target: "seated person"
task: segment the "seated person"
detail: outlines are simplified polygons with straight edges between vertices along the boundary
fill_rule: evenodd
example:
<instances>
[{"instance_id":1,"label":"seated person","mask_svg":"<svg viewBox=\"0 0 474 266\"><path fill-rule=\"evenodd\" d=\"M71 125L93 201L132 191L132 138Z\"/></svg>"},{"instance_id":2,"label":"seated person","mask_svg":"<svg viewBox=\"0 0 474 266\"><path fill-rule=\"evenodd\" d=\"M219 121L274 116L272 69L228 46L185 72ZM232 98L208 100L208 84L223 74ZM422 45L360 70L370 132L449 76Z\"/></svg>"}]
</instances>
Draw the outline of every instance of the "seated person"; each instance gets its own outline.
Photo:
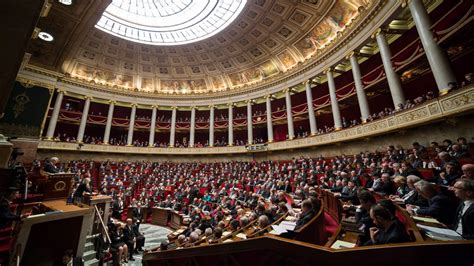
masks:
<instances>
[{"instance_id":1,"label":"seated person","mask_svg":"<svg viewBox=\"0 0 474 266\"><path fill-rule=\"evenodd\" d=\"M370 227L370 236L371 240L369 244L378 244L401 243L411 241L405 229L401 223L397 223L392 217L389 211L385 208L379 205L373 205L370 210L370 215L376 227Z\"/></svg>"},{"instance_id":2,"label":"seated person","mask_svg":"<svg viewBox=\"0 0 474 266\"><path fill-rule=\"evenodd\" d=\"M462 201L458 207L452 229L459 233L464 239L474 239L474 181L469 179L459 179L454 185L454 192L457 198L458 198Z\"/></svg>"},{"instance_id":3,"label":"seated person","mask_svg":"<svg viewBox=\"0 0 474 266\"><path fill-rule=\"evenodd\" d=\"M60 160L56 157L52 157L52 158L46 160L44 164L43 170L46 172L51 173L59 173L60 169L56 166L59 161Z\"/></svg>"},{"instance_id":4,"label":"seated person","mask_svg":"<svg viewBox=\"0 0 474 266\"><path fill-rule=\"evenodd\" d=\"M221 243L222 241L221 237L222 239L223 229L221 227L217 227L214 229L214 233L213 236L209 238L209 243Z\"/></svg>"},{"instance_id":5,"label":"seated person","mask_svg":"<svg viewBox=\"0 0 474 266\"><path fill-rule=\"evenodd\" d=\"M103 265L104 264L104 260L106 256L106 254L110 251L110 243L107 238L105 233L103 232L100 234L95 238L94 245L96 253L96 258L99 262L99 265Z\"/></svg>"},{"instance_id":6,"label":"seated person","mask_svg":"<svg viewBox=\"0 0 474 266\"><path fill-rule=\"evenodd\" d=\"M436 190L436 185L422 180L417 183L417 188L422 197L427 198L429 205L428 207L419 207L411 205L406 206L407 211L411 214L421 215L426 216L430 216L447 225L451 225L455 217L456 203L451 199L442 193Z\"/></svg>"},{"instance_id":7,"label":"seated person","mask_svg":"<svg viewBox=\"0 0 474 266\"><path fill-rule=\"evenodd\" d=\"M369 229L374 226L373 222L370 216L370 211L371 207L375 205L376 201L372 194L367 191L363 190L358 194L358 198L360 202L360 207L357 208L355 214L355 219L358 227L363 233L359 238L361 243L365 243L370 240L370 233Z\"/></svg>"},{"instance_id":8,"label":"seated person","mask_svg":"<svg viewBox=\"0 0 474 266\"><path fill-rule=\"evenodd\" d=\"M302 202L301 209L302 211L296 223L296 226L294 230L296 231L303 227L306 224L314 217L316 213L314 211L313 206L311 200L305 200Z\"/></svg>"}]
</instances>

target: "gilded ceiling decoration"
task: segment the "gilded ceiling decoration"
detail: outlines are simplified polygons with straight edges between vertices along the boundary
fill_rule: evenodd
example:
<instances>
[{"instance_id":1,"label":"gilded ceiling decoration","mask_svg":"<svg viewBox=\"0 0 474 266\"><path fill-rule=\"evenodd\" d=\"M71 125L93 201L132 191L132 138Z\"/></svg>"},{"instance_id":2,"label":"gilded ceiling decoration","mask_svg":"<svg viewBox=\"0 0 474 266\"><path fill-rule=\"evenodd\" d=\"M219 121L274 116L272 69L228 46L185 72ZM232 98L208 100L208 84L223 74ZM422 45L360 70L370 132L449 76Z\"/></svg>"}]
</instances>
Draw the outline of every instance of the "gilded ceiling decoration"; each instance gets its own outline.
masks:
<instances>
[{"instance_id":1,"label":"gilded ceiling decoration","mask_svg":"<svg viewBox=\"0 0 474 266\"><path fill-rule=\"evenodd\" d=\"M63 61L58 64L54 70L64 73L72 78L117 89L122 92L131 92L136 91L166 96L181 95L198 95L203 94L224 95L228 92L243 91L257 87L265 82L283 78L315 58L332 44L355 22L363 19L364 10L370 10L376 1L364 0L339 0L301 1L279 0L248 0L240 14L223 30L209 38L192 43L172 46L154 45L133 42L107 33L95 27L90 22L63 56ZM97 23L101 18L99 13L93 22ZM193 1L177 1L186 5ZM154 1L159 4L170 1ZM142 1L148 3L153 1Z\"/></svg>"}]
</instances>

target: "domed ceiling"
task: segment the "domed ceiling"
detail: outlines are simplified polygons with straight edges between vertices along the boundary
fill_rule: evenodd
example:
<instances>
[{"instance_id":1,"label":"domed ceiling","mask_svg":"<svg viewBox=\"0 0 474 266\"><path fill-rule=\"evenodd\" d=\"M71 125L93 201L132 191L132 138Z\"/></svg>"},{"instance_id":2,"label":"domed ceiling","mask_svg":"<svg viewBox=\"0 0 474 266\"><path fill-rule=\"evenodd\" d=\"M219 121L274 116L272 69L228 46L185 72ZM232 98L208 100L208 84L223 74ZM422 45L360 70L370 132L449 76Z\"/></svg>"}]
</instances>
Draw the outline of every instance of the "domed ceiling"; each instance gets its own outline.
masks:
<instances>
[{"instance_id":1,"label":"domed ceiling","mask_svg":"<svg viewBox=\"0 0 474 266\"><path fill-rule=\"evenodd\" d=\"M123 93L138 91L159 96L168 96L185 95L191 96L208 95L222 96L230 92L243 92L269 82L284 78L302 66L314 60L320 52L332 46L336 37L340 36L356 21L365 19L361 14L367 14L366 10L370 10L376 1L362 0L316 0L308 1L286 0L218 0L187 0L175 1L153 0L115 0L101 13L95 17L95 27L89 23L80 33L57 65L57 70L74 79L106 86L110 89ZM190 25L205 28L213 18L215 27L201 32L192 29L185 35ZM167 16L176 17L174 21L162 24L149 17L162 18ZM223 8L215 13L206 9L208 5L213 5L214 9ZM201 14L208 14L201 20L194 19ZM111 25L112 18L119 22L117 26ZM194 9L187 10L195 3ZM137 30L143 28L143 34ZM216 21L219 16L223 21ZM160 34L169 38L158 37ZM104 31L112 31L112 35ZM159 5L168 7L163 9Z\"/></svg>"}]
</instances>

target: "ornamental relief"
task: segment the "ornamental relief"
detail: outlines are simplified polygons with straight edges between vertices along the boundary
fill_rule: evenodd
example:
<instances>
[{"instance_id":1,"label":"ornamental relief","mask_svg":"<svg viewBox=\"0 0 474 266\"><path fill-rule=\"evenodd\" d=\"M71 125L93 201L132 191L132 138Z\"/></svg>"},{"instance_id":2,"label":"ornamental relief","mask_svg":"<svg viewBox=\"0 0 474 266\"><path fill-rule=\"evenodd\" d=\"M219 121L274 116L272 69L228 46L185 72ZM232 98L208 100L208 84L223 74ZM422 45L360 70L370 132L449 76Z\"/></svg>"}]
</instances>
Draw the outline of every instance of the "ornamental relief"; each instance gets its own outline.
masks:
<instances>
[{"instance_id":1,"label":"ornamental relief","mask_svg":"<svg viewBox=\"0 0 474 266\"><path fill-rule=\"evenodd\" d=\"M441 101L441 105L444 112L449 112L453 110L458 109L466 105L474 102L474 93L473 91L469 91L462 95L460 95L444 100Z\"/></svg>"},{"instance_id":2,"label":"ornamental relief","mask_svg":"<svg viewBox=\"0 0 474 266\"><path fill-rule=\"evenodd\" d=\"M429 113L426 107L423 107L417 110L411 111L407 113L401 114L398 116L397 117L397 124L402 124L412 122L419 119L424 118L429 116Z\"/></svg>"}]
</instances>

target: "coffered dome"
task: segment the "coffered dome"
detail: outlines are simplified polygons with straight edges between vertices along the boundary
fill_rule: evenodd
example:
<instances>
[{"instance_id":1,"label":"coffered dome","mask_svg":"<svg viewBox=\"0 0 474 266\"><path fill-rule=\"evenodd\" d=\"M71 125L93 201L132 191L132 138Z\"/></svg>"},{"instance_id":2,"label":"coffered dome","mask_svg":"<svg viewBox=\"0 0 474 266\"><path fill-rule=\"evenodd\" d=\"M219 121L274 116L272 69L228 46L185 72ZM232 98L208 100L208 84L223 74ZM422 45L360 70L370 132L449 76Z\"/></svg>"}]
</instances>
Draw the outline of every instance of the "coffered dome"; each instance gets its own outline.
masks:
<instances>
[{"instance_id":1,"label":"coffered dome","mask_svg":"<svg viewBox=\"0 0 474 266\"><path fill-rule=\"evenodd\" d=\"M75 80L120 93L137 93L144 96L165 97L225 97L230 94L245 93L281 81L306 69L324 54L335 49L355 26L369 19L369 15L381 5L381 1L357 0L335 0L305 1L275 0L224 1L210 0L205 1L115 0L92 22L80 25L81 31L63 57L56 70ZM206 28L213 21L213 27ZM213 6L213 10L208 10L208 6ZM197 20L202 14L204 19Z\"/></svg>"}]
</instances>

